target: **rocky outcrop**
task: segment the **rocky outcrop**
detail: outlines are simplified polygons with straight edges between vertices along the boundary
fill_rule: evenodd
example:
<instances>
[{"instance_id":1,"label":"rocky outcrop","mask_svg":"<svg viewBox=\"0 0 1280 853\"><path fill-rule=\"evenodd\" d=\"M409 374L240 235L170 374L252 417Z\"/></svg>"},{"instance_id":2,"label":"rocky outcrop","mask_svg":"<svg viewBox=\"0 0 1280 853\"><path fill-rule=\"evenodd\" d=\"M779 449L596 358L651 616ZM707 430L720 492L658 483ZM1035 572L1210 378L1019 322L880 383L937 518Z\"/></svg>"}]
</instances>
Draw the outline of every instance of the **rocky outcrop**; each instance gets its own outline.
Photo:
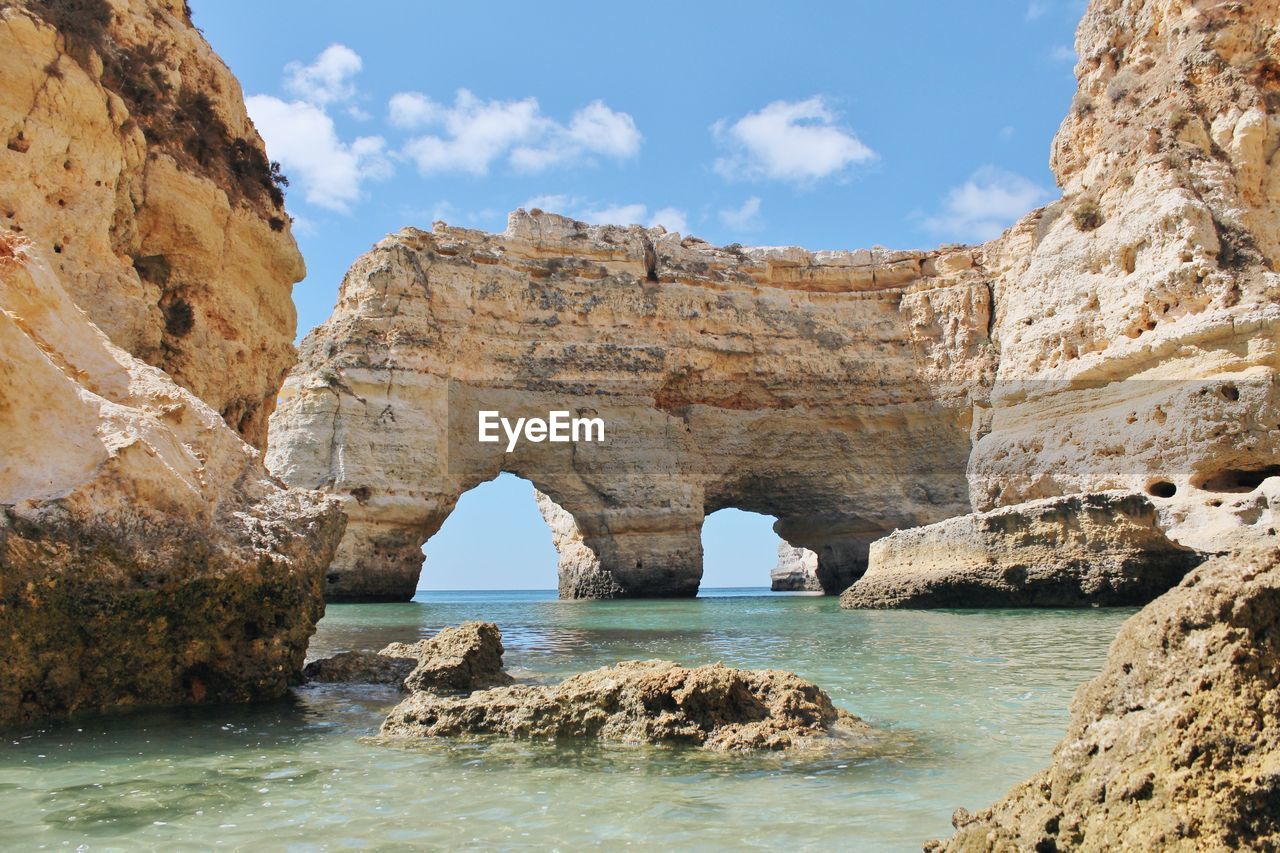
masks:
<instances>
[{"instance_id":1,"label":"rocky outcrop","mask_svg":"<svg viewBox=\"0 0 1280 853\"><path fill-rule=\"evenodd\" d=\"M1053 765L995 805L972 816L962 811L956 815L957 834L940 846L948 850L1276 849L1280 844L1280 637L1280 551L1271 550L1214 559L1193 571L1180 585L1127 621L1113 644L1102 674L1077 693L1066 737L1055 751Z\"/></svg>"},{"instance_id":2,"label":"rocky outcrop","mask_svg":"<svg viewBox=\"0 0 1280 853\"><path fill-rule=\"evenodd\" d=\"M1172 539L1199 550L1214 551L1274 536L1274 525L1260 522L1257 486L1280 469L1280 334L1280 173L1273 165L1280 139L1280 4L1274 0L1240 3L1175 0L1094 0L1077 32L1079 93L1053 144L1052 164L1063 190L1063 199L1033 213L984 250L995 296L992 337L1000 355L988 410L979 411L969 477L975 510L1057 495L1115 489L1147 491Z\"/></svg>"},{"instance_id":3,"label":"rocky outcrop","mask_svg":"<svg viewBox=\"0 0 1280 853\"><path fill-rule=\"evenodd\" d=\"M793 547L784 542L780 542L778 550L778 562L771 571L771 591L821 591L822 587L817 576L817 555L806 549Z\"/></svg>"},{"instance_id":4,"label":"rocky outcrop","mask_svg":"<svg viewBox=\"0 0 1280 853\"><path fill-rule=\"evenodd\" d=\"M823 745L866 736L870 729L859 719L834 707L826 692L790 673L773 670L737 670L718 664L689 669L668 661L630 661L576 675L555 686L518 685L485 690L461 697L444 697L425 692L415 693L394 709L382 726L382 736L391 740L488 735L527 739L590 739L627 743L665 743L694 745L716 750L783 749Z\"/></svg>"},{"instance_id":5,"label":"rocky outcrop","mask_svg":"<svg viewBox=\"0 0 1280 853\"><path fill-rule=\"evenodd\" d=\"M111 343L78 309L51 269L15 234L0 232L0 638L0 724L131 705L247 700L281 695L302 667L307 640L323 610L323 574L344 527L337 503L313 493L285 489L266 474L257 452L241 440L209 405Z\"/></svg>"},{"instance_id":6,"label":"rocky outcrop","mask_svg":"<svg viewBox=\"0 0 1280 853\"><path fill-rule=\"evenodd\" d=\"M818 554L818 579L828 592L839 592L864 570L868 543L896 527L926 523L969 510L964 465L968 455L971 402L959 381L981 375L988 362L989 297L978 255L968 250L912 252L718 248L657 229L592 226L547 213L516 211L503 234L491 235L437 224L433 233L408 228L383 240L346 274L334 316L303 342L303 362L287 381L271 429L270 469L290 484L324 489L344 497L351 524L331 572L330 599L403 599L413 595L422 560L421 549L465 491L507 470L534 482L561 546L561 594L567 597L693 595L701 574L700 526L706 514L728 506L774 515L781 537ZM495 410L511 420L559 411L604 419L604 441L479 443L478 411Z\"/></svg>"},{"instance_id":7,"label":"rocky outcrop","mask_svg":"<svg viewBox=\"0 0 1280 853\"><path fill-rule=\"evenodd\" d=\"M484 688L510 684L512 679L503 669L502 658L504 651L499 630L493 623L470 621L456 627L447 627L431 638L420 643L416 649L418 664L405 680L405 689L412 692L424 691L443 692L459 691L466 692Z\"/></svg>"},{"instance_id":8,"label":"rocky outcrop","mask_svg":"<svg viewBox=\"0 0 1280 853\"><path fill-rule=\"evenodd\" d=\"M49 261L73 300L115 344L158 368L213 407L249 444L264 448L267 421L284 374L294 362L295 311L289 293L304 272L274 171L245 109L239 84L191 23L183 0L8 0L0 10L0 226L26 235Z\"/></svg>"},{"instance_id":9,"label":"rocky outcrop","mask_svg":"<svg viewBox=\"0 0 1280 853\"><path fill-rule=\"evenodd\" d=\"M303 672L305 679L317 682L393 684L410 691L469 691L512 683L512 678L503 670L502 657L504 651L499 630L493 623L466 622L456 627L445 627L432 637L412 644L392 643L378 652L349 651L308 663Z\"/></svg>"},{"instance_id":10,"label":"rocky outcrop","mask_svg":"<svg viewBox=\"0 0 1280 853\"><path fill-rule=\"evenodd\" d=\"M840 596L842 608L1031 607L1131 606L1145 604L1178 584L1186 573L1204 559L1199 553L1171 542L1158 527L1155 508L1145 495L1116 492L1043 499L983 513L962 516L924 527L898 531L872 544L868 572Z\"/></svg>"}]
</instances>

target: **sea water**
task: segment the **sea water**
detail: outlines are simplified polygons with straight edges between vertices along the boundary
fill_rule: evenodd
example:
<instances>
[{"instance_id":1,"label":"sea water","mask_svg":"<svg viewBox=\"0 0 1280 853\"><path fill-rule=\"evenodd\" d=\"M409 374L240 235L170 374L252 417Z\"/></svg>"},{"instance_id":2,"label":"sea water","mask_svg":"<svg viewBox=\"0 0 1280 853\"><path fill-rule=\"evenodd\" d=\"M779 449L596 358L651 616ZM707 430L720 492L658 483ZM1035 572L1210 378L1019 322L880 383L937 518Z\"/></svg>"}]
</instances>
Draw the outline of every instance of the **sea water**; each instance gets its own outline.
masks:
<instances>
[{"instance_id":1,"label":"sea water","mask_svg":"<svg viewBox=\"0 0 1280 853\"><path fill-rule=\"evenodd\" d=\"M320 685L297 688L283 701L246 707L210 707L83 718L43 729L0 732L0 845L10 850L55 847L102 850L239 848L301 851L366 847L389 850L429 847L553 847L567 850L588 846L915 850L928 838L949 834L952 810L986 806L1045 764L1064 729L1069 701L1078 685L1096 673L1127 610L840 611L835 598L716 589L689 601L559 602L552 592L423 593L407 604L330 605L309 650L310 657L416 639L469 618L495 621L502 629L508 668L520 679L551 680L625 659L665 658L692 665L721 661L737 667L789 669L825 688L836 702L879 729L872 742L831 755L721 754L686 748L509 742L429 742L408 750L368 742L399 695L390 688Z\"/></svg>"}]
</instances>

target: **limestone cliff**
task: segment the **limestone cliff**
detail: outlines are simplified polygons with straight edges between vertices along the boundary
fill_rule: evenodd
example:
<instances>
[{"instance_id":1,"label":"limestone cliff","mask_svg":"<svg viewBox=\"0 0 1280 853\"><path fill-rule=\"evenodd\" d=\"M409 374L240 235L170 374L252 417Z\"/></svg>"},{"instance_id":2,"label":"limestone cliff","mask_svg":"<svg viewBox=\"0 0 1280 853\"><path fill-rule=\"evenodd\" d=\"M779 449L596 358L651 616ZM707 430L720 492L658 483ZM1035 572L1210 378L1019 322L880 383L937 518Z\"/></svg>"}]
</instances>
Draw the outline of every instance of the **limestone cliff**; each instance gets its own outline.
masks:
<instances>
[{"instance_id":1,"label":"limestone cliff","mask_svg":"<svg viewBox=\"0 0 1280 853\"><path fill-rule=\"evenodd\" d=\"M868 543L896 527L914 526L966 512L971 413L968 384L990 370L989 293L979 253L963 250L912 252L719 248L657 228L591 226L548 213L516 211L503 234L493 235L437 224L433 234L409 228L386 238L353 265L343 282L334 316L303 341L302 362L286 383L272 427L268 466L288 483L343 495L351 523L328 580L331 598L406 599L414 592L425 540L438 529L462 493L506 470L529 479L542 494L562 546L561 593L568 597L693 595L701 573L700 527L705 514L728 506L773 515L782 538L818 553L818 578L828 592L839 592L864 570ZM476 415L493 409L513 419L561 410L604 419L602 442L479 444Z\"/></svg>"},{"instance_id":2,"label":"limestone cliff","mask_svg":"<svg viewBox=\"0 0 1280 853\"><path fill-rule=\"evenodd\" d=\"M1178 0L1094 0L1080 25L1077 41L1079 92L1053 144L1052 161L1064 198L1031 215L985 249L995 295L993 337L1000 361L988 411L980 414L969 472L974 507L979 510L1055 495L1113 489L1147 490L1172 537L1200 550L1217 551L1268 535L1270 504L1257 488L1267 476L1280 473L1280 277L1274 268L1280 244L1280 173L1275 156L1280 143L1280 3L1270 0L1245 3Z\"/></svg>"},{"instance_id":3,"label":"limestone cliff","mask_svg":"<svg viewBox=\"0 0 1280 853\"><path fill-rule=\"evenodd\" d=\"M0 724L127 705L239 700L278 696L301 668L309 636L323 611L322 578L344 524L336 503L317 494L284 489L266 474L257 452L242 441L211 408L163 374L119 349L80 312L51 269L16 234L0 234Z\"/></svg>"},{"instance_id":4,"label":"limestone cliff","mask_svg":"<svg viewBox=\"0 0 1280 853\"><path fill-rule=\"evenodd\" d=\"M807 549L793 547L783 542L779 544L777 565L770 571L771 591L821 591L822 587L817 578L817 555Z\"/></svg>"},{"instance_id":5,"label":"limestone cliff","mask_svg":"<svg viewBox=\"0 0 1280 853\"><path fill-rule=\"evenodd\" d=\"M245 440L262 450L277 390L295 358L293 343L296 320L290 289L304 274L275 172L246 113L239 84L194 27L181 0L5 0L0 11L0 226L28 236L49 261L76 303L120 347L163 370L218 411Z\"/></svg>"}]
</instances>

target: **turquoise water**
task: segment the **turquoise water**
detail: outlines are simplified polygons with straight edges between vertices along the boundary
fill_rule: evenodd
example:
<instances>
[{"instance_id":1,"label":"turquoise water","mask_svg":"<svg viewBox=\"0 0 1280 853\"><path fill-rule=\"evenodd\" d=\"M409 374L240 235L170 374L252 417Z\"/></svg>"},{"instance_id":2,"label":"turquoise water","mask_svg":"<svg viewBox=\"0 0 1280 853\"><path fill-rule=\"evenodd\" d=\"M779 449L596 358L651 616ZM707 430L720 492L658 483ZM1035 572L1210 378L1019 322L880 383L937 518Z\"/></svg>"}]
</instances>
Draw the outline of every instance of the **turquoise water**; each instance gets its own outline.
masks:
<instances>
[{"instance_id":1,"label":"turquoise water","mask_svg":"<svg viewBox=\"0 0 1280 853\"><path fill-rule=\"evenodd\" d=\"M251 707L204 708L85 719L36 732L8 733L0 752L0 845L10 850L61 847L100 850L242 848L300 851L349 848L492 847L672 846L918 850L922 840L947 833L953 809L986 805L1046 763L1065 726L1068 703L1077 685L1097 672L1126 610L1034 611L843 612L833 598L721 589L686 601L558 602L552 592L423 593L410 605L331 605L312 644L312 656L418 638L466 619L495 620L503 630L507 665L518 677L550 679L632 657L790 669L826 688L836 702L883 730L874 743L842 754L803 757L707 754L693 749L439 742L408 750L365 743L397 696L392 690L335 686L301 687L286 701Z\"/></svg>"}]
</instances>

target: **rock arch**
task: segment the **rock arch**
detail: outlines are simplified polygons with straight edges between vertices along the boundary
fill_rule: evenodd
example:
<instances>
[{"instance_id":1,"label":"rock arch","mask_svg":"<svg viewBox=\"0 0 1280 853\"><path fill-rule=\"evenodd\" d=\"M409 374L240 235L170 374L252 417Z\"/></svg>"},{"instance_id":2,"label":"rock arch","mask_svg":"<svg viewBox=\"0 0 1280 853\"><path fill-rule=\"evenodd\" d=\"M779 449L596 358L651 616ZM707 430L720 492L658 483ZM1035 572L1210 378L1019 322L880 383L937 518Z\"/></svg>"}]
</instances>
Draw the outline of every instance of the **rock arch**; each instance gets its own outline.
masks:
<instances>
[{"instance_id":1,"label":"rock arch","mask_svg":"<svg viewBox=\"0 0 1280 853\"><path fill-rule=\"evenodd\" d=\"M817 552L824 589L836 594L864 571L869 542L895 528L925 524L970 510L966 477L976 382L993 367L989 341L990 287L971 251L810 253L797 249L719 248L655 228L592 226L550 214L516 211L502 235L436 225L434 233L405 228L356 261L343 282L334 316L303 341L301 362L286 382L271 428L268 466L289 484L324 489L344 497L350 524L328 577L331 600L400 600L411 596L421 562L420 548L466 490L507 470L535 483L561 551L562 597L693 596L701 574L700 528L705 515L727 506L773 515L781 538ZM497 410L510 419L562 410L604 418L607 434L602 442L487 444L476 441L480 410Z\"/></svg>"}]
</instances>

